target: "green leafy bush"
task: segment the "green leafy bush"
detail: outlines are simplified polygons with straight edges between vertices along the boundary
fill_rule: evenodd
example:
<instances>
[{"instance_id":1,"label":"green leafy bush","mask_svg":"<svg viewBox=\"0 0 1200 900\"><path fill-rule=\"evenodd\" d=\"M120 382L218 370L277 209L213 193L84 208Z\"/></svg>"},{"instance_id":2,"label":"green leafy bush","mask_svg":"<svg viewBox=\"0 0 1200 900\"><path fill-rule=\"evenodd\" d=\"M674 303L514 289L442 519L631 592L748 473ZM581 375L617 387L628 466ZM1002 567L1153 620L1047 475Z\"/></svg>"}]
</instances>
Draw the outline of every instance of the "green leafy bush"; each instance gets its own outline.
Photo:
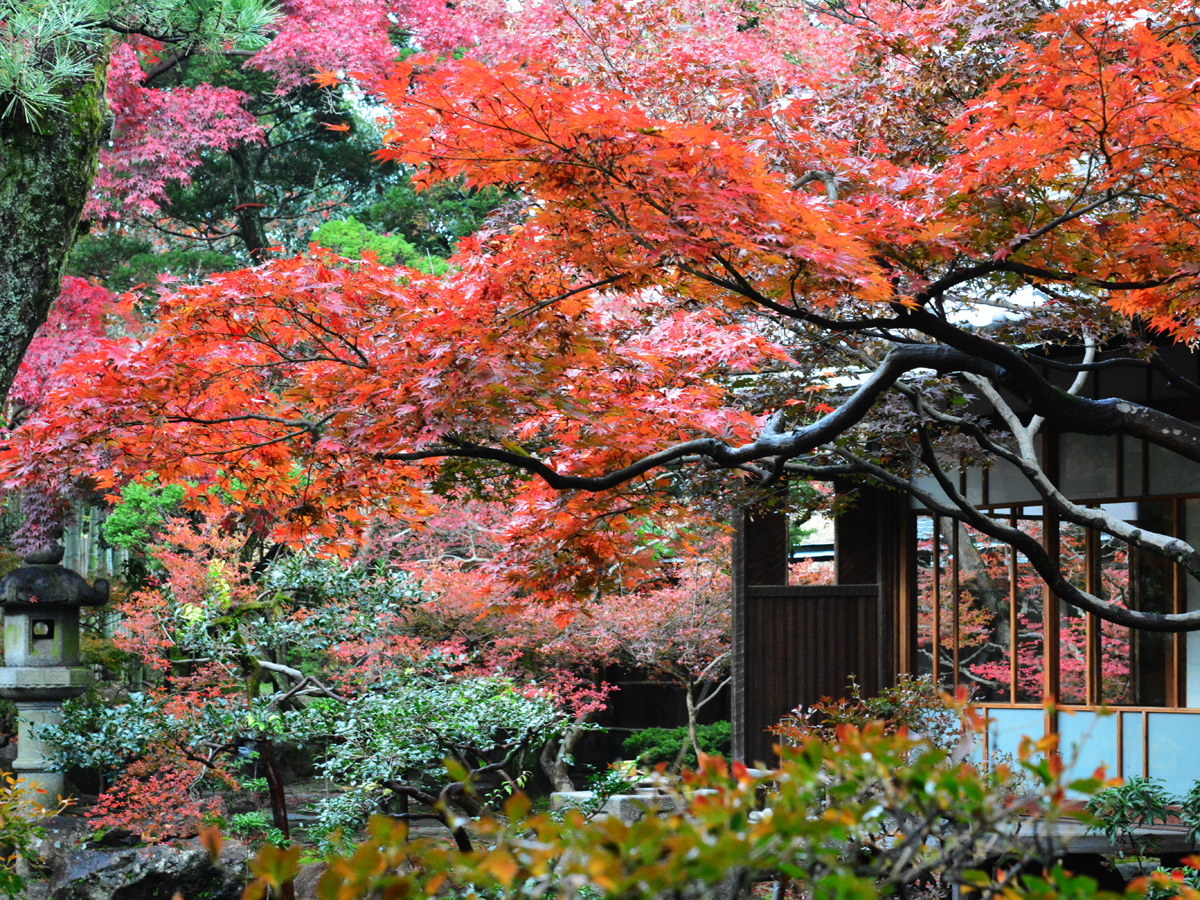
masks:
<instances>
[{"instance_id":1,"label":"green leafy bush","mask_svg":"<svg viewBox=\"0 0 1200 900\"><path fill-rule=\"evenodd\" d=\"M104 538L110 545L133 552L145 552L156 538L168 515L184 499L185 491L183 486L175 484L156 489L143 484L129 483L121 488L121 499L106 519L103 526Z\"/></svg>"},{"instance_id":2,"label":"green leafy bush","mask_svg":"<svg viewBox=\"0 0 1200 900\"><path fill-rule=\"evenodd\" d=\"M35 840L44 835L44 830L39 824L43 817L56 815L66 809L67 803L60 801L56 807L44 808L36 802L29 791L22 787L10 773L0 771L0 895L10 900L18 900L26 896L26 882L18 871L17 861L28 854Z\"/></svg>"},{"instance_id":3,"label":"green leafy bush","mask_svg":"<svg viewBox=\"0 0 1200 900\"><path fill-rule=\"evenodd\" d=\"M226 829L230 835L246 841L253 847L269 844L281 847L290 843L281 830L274 827L265 813L259 810L235 814L230 818Z\"/></svg>"},{"instance_id":4,"label":"green leafy bush","mask_svg":"<svg viewBox=\"0 0 1200 900\"><path fill-rule=\"evenodd\" d=\"M814 737L827 741L834 740L839 725L862 727L872 722L881 722L885 730L892 732L906 728L940 748L950 750L959 745L964 733L962 708L967 699L965 695L954 701L928 676L903 675L898 676L896 684L872 696L864 696L858 683L851 683L849 697L837 699L826 698L816 704L798 709L784 718L772 731L785 743L798 744Z\"/></svg>"},{"instance_id":5,"label":"green leafy bush","mask_svg":"<svg viewBox=\"0 0 1200 900\"><path fill-rule=\"evenodd\" d=\"M622 744L622 750L630 758L636 759L640 765L653 766L661 762L673 763L688 740L687 727L681 726L676 728L654 727L644 729L626 738ZM707 725L697 727L698 742L702 751L710 755L729 756L731 744L731 724L727 721L720 721ZM698 764L694 751L689 749L684 759L684 765L693 767Z\"/></svg>"},{"instance_id":6,"label":"green leafy bush","mask_svg":"<svg viewBox=\"0 0 1200 900\"><path fill-rule=\"evenodd\" d=\"M1195 783L1188 794L1182 799L1170 793L1158 779L1131 775L1121 784L1106 788L1098 792L1087 801L1086 808L1093 819L1089 830L1103 834L1116 846L1123 839L1132 847L1139 859L1154 851L1153 841L1137 831L1140 827L1166 823L1176 811L1180 822L1189 827L1189 841L1195 843L1200 835L1200 782Z\"/></svg>"},{"instance_id":7,"label":"green leafy bush","mask_svg":"<svg viewBox=\"0 0 1200 900\"><path fill-rule=\"evenodd\" d=\"M419 251L402 236L394 234L381 234L373 231L352 216L345 219L326 222L312 234L312 241L350 259L358 259L365 250L373 253L382 265L404 265L430 274L439 275L448 271L444 260Z\"/></svg>"},{"instance_id":8,"label":"green leafy bush","mask_svg":"<svg viewBox=\"0 0 1200 900\"><path fill-rule=\"evenodd\" d=\"M512 681L502 676L460 677L413 676L378 685L333 711L329 729L333 740L321 770L350 789L339 798L321 803L319 817L321 833L358 828L370 813L393 796L406 795L434 807L451 798L475 812L478 806L466 781L472 773L492 773L514 790L533 763L536 750L565 727L565 716L549 699L522 692ZM457 771L448 779L443 761L449 761ZM449 826L452 818L442 809L442 819Z\"/></svg>"}]
</instances>

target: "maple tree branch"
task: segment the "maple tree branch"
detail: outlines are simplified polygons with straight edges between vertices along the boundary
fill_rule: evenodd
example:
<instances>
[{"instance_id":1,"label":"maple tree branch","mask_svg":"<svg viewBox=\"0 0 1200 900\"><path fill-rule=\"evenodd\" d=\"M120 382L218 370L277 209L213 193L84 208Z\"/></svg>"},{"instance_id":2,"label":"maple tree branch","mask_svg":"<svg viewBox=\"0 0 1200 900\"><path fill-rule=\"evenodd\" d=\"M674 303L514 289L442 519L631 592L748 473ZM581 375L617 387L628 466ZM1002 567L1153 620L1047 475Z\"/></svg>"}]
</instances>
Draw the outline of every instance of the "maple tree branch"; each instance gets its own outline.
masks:
<instances>
[{"instance_id":1,"label":"maple tree branch","mask_svg":"<svg viewBox=\"0 0 1200 900\"><path fill-rule=\"evenodd\" d=\"M1163 287L1183 279L1197 277L1195 272L1178 272L1159 278L1134 281L1120 281L1094 278L1080 274L1053 270L1005 259L980 262L967 268L949 272L917 293L912 301L916 306L923 307L933 300L941 297L957 286L992 274L1009 273L1052 282L1063 282L1115 291L1129 291Z\"/></svg>"},{"instance_id":2,"label":"maple tree branch","mask_svg":"<svg viewBox=\"0 0 1200 900\"><path fill-rule=\"evenodd\" d=\"M1070 209L1044 225L1031 232L1014 237L1007 248L1009 254L1014 253L1041 237L1069 222L1077 219L1092 211L1115 201L1127 195L1133 188L1118 192L1111 192L1089 204L1077 209Z\"/></svg>"},{"instance_id":3,"label":"maple tree branch","mask_svg":"<svg viewBox=\"0 0 1200 900\"><path fill-rule=\"evenodd\" d=\"M628 273L621 273L565 292L544 300L539 301L529 306L501 318L500 322L506 322L510 320L530 313L537 312L572 296L616 283L628 277Z\"/></svg>"},{"instance_id":4,"label":"maple tree branch","mask_svg":"<svg viewBox=\"0 0 1200 900\"><path fill-rule=\"evenodd\" d=\"M876 317L839 321L796 307L787 307L767 297L757 290L741 272L719 254L713 254L713 258L729 273L731 280L722 278L711 273L683 263L677 264L679 269L689 275L743 297L764 308L796 321L803 322L833 332L857 332L875 328L886 328L899 322L896 317Z\"/></svg>"},{"instance_id":5,"label":"maple tree branch","mask_svg":"<svg viewBox=\"0 0 1200 900\"><path fill-rule=\"evenodd\" d=\"M798 191L814 181L821 181L825 188L828 201L833 204L839 199L835 176L832 172L819 170L810 170L800 177L791 187L791 191Z\"/></svg>"},{"instance_id":6,"label":"maple tree branch","mask_svg":"<svg viewBox=\"0 0 1200 900\"><path fill-rule=\"evenodd\" d=\"M951 348L995 367L995 377L980 369L975 372L1015 393L1035 414L1054 419L1061 430L1086 434L1125 434L1144 439L1200 463L1200 428L1170 414L1123 399L1109 398L1095 400L1074 396L1048 382L1029 359L1017 350L960 328L923 309L902 308L900 315L905 324Z\"/></svg>"},{"instance_id":7,"label":"maple tree branch","mask_svg":"<svg viewBox=\"0 0 1200 900\"><path fill-rule=\"evenodd\" d=\"M142 83L148 85L161 76L173 70L183 62L194 56L210 54L212 51L191 44L181 52L177 47L172 49L169 55L147 69ZM233 58L250 59L256 55L256 51L227 47L219 51L219 55Z\"/></svg>"},{"instance_id":8,"label":"maple tree branch","mask_svg":"<svg viewBox=\"0 0 1200 900\"><path fill-rule=\"evenodd\" d=\"M732 682L732 676L726 678L718 684L712 690L707 696L697 702L694 710L698 712L713 700L720 696L721 691Z\"/></svg>"},{"instance_id":9,"label":"maple tree branch","mask_svg":"<svg viewBox=\"0 0 1200 900\"><path fill-rule=\"evenodd\" d=\"M1016 440L1019 450L1015 453L999 446L979 431L975 436L980 445L1016 466L1044 499L1069 521L1107 533L1129 544L1153 551L1182 565L1194 577L1200 578L1200 556L1192 546L1180 538L1159 534L1131 524L1099 508L1083 506L1072 501L1052 483L1039 462L1033 440L1035 430L1032 422L1027 426L1021 423L1009 405L992 385L976 376L967 374L966 378L991 403ZM920 397L910 397L914 403L924 406Z\"/></svg>"},{"instance_id":10,"label":"maple tree branch","mask_svg":"<svg viewBox=\"0 0 1200 900\"><path fill-rule=\"evenodd\" d=\"M1019 450L1015 451L992 439L976 421L948 414L926 404L920 389L897 383L897 390L906 396L919 416L946 425L972 437L981 448L1012 465L1021 472L1046 503L1057 511L1063 520L1109 534L1128 544L1148 550L1177 562L1195 577L1200 578L1200 555L1187 541L1132 525L1100 508L1083 506L1074 502L1055 486L1042 467L1033 444L1033 429L1021 423L1015 413L990 383L976 376L968 374L964 378L991 403L1017 441Z\"/></svg>"},{"instance_id":11,"label":"maple tree branch","mask_svg":"<svg viewBox=\"0 0 1200 900\"><path fill-rule=\"evenodd\" d=\"M176 49L172 49L169 55L158 62L145 72L143 84L150 84L157 78L173 69L186 59L193 55L195 48L189 48L181 53Z\"/></svg>"},{"instance_id":12,"label":"maple tree branch","mask_svg":"<svg viewBox=\"0 0 1200 900\"><path fill-rule=\"evenodd\" d=\"M913 344L892 349L880 365L841 406L808 425L782 433L770 422L756 441L736 447L715 438L702 438L684 442L642 458L627 466L599 476L564 475L547 463L520 450L481 445L469 441L449 440L447 444L426 449L376 455L380 461L415 461L434 458L451 457L497 461L528 472L541 478L553 489L600 491L620 485L653 469L681 462L690 457L700 457L722 468L734 468L746 463L779 457L788 458L806 453L844 433L863 419L881 396L906 372L916 369L932 369L942 372L973 371L993 378L1000 374L994 365L949 348L930 344Z\"/></svg>"},{"instance_id":13,"label":"maple tree branch","mask_svg":"<svg viewBox=\"0 0 1200 900\"><path fill-rule=\"evenodd\" d=\"M178 414L169 414L163 418L172 423L205 425L206 426L251 421L274 424L297 430L298 434L307 433L317 435L322 427L334 417L335 413L330 413L318 420L314 421L305 419L291 420L269 415L248 413L221 417L208 418Z\"/></svg>"},{"instance_id":14,"label":"maple tree branch","mask_svg":"<svg viewBox=\"0 0 1200 900\"><path fill-rule=\"evenodd\" d=\"M1027 558L1034 569L1061 599L1114 624L1150 631L1173 632L1200 630L1200 611L1176 614L1160 614L1134 611L1114 606L1074 586L1065 578L1038 539L1020 530L998 522L979 510L962 496L938 464L935 451L924 428L918 428L918 436L924 448L922 458L942 490L954 505L947 504L939 496L908 479L855 455L843 447L832 448L835 453L845 459L855 473L869 476L881 483L909 493L929 511L966 524L980 532L1008 544Z\"/></svg>"},{"instance_id":15,"label":"maple tree branch","mask_svg":"<svg viewBox=\"0 0 1200 900\"><path fill-rule=\"evenodd\" d=\"M353 339L318 321L315 315L295 308L289 308L287 311L310 325L315 329L350 350L359 360L358 364L342 360L325 341L308 329L304 329L315 343L329 354L332 360L347 365L368 370L372 363ZM274 349L274 345L269 345Z\"/></svg>"}]
</instances>

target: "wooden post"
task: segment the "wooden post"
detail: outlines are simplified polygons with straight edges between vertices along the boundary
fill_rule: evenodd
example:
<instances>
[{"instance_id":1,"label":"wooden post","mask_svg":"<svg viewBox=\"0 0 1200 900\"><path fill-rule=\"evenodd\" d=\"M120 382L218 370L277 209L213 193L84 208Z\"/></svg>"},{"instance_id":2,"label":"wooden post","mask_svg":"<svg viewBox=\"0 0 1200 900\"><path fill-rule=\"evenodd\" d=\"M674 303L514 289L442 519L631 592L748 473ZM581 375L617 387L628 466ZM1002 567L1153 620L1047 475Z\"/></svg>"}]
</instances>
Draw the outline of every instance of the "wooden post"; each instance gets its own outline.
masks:
<instances>
[{"instance_id":1,"label":"wooden post","mask_svg":"<svg viewBox=\"0 0 1200 900\"><path fill-rule=\"evenodd\" d=\"M757 649L748 645L747 637L751 624L749 620L754 611L749 605L747 586L770 585L786 585L788 560L788 526L786 513L753 508L740 512L735 523L732 566L732 639L731 686L732 757L754 763L747 755L760 753L763 740L754 707L762 698L749 696L749 665L771 665L756 657L750 661Z\"/></svg>"},{"instance_id":2,"label":"wooden post","mask_svg":"<svg viewBox=\"0 0 1200 900\"><path fill-rule=\"evenodd\" d=\"M1059 598L1048 585L1043 584L1043 664L1044 668L1043 691L1043 702L1058 702L1060 693L1059 664L1060 648L1060 613ZM1060 566L1060 544L1058 515L1044 504L1043 514L1042 543L1054 566ZM1043 457L1045 470L1056 485L1058 481L1058 441L1052 431L1047 430L1043 436Z\"/></svg>"}]
</instances>

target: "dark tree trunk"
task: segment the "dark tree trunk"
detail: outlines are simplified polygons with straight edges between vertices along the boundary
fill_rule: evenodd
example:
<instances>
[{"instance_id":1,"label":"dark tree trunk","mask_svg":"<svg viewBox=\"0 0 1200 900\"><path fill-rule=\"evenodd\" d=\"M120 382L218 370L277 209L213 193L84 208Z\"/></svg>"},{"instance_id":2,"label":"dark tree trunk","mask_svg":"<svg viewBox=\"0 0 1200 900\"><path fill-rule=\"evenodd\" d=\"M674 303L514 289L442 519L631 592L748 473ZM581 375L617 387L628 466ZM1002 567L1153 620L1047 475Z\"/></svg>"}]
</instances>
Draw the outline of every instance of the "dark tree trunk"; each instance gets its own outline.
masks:
<instances>
[{"instance_id":1,"label":"dark tree trunk","mask_svg":"<svg viewBox=\"0 0 1200 900\"><path fill-rule=\"evenodd\" d=\"M259 759L267 779L274 826L282 832L284 837L290 839L290 825L287 811L285 790L275 753L273 743L270 738L260 737L256 743Z\"/></svg>"},{"instance_id":2,"label":"dark tree trunk","mask_svg":"<svg viewBox=\"0 0 1200 900\"><path fill-rule=\"evenodd\" d=\"M238 234L254 262L262 262L269 254L269 241L263 217L264 204L259 202L255 173L260 159L260 151L246 143L231 149L229 154L233 167L234 210Z\"/></svg>"},{"instance_id":3,"label":"dark tree trunk","mask_svg":"<svg viewBox=\"0 0 1200 900\"><path fill-rule=\"evenodd\" d=\"M273 743L270 738L260 737L256 743L259 756L268 784L274 826L290 841L291 836L288 815L285 790ZM290 879L281 885L280 900L295 900L294 884Z\"/></svg>"},{"instance_id":4,"label":"dark tree trunk","mask_svg":"<svg viewBox=\"0 0 1200 900\"><path fill-rule=\"evenodd\" d=\"M106 48L97 52L92 77L65 90L63 108L46 113L39 122L40 130L34 129L16 109L0 120L0 399L6 396L25 351L59 293L64 262L78 232L82 211L94 179L107 113L105 89L108 52Z\"/></svg>"},{"instance_id":5,"label":"dark tree trunk","mask_svg":"<svg viewBox=\"0 0 1200 900\"><path fill-rule=\"evenodd\" d=\"M539 762L543 772L551 782L554 791L560 792L577 790L569 774L569 761L578 742L585 732L584 726L592 717L591 713L577 717L559 740L546 742L539 754Z\"/></svg>"}]
</instances>

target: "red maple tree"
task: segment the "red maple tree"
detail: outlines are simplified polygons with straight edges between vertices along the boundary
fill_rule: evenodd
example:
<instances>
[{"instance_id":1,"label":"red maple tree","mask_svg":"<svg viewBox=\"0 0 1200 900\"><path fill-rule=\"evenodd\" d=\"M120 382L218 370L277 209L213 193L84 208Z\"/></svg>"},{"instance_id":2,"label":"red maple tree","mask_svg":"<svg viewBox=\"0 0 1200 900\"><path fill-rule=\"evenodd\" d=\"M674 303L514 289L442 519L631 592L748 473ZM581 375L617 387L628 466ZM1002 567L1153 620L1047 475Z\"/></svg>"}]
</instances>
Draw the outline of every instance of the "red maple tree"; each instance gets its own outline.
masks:
<instances>
[{"instance_id":1,"label":"red maple tree","mask_svg":"<svg viewBox=\"0 0 1200 900\"><path fill-rule=\"evenodd\" d=\"M280 536L335 538L363 527L366 507L423 506L428 479L477 478L516 503L510 558L525 587L567 582L584 591L609 585L614 560L650 563L635 527L641 515L704 505L714 469L738 470L753 481L853 474L915 493L926 505L1018 548L1066 601L1116 622L1160 628L1197 627L1200 613L1147 618L1074 587L1033 539L959 499L943 464L968 452L1012 461L1068 522L1101 528L1200 572L1200 555L1174 537L1132 530L1059 494L1024 444L1005 395L1066 431L1132 435L1200 461L1200 430L1159 409L1063 393L1041 369L1046 344L1132 346L1113 366L1148 367L1147 327L1192 339L1198 276L1192 257L1200 220L1200 77L1189 4L1079 1L1050 11L1022 2L805 4L806 11L755 14L692 0L648 10L605 1L583 10L551 4L520 13L541 29L519 48L498 40L474 57L407 59L379 90L392 112L381 156L417 167L422 184L452 178L515 189L525 203L462 247L449 275L437 279L366 263L347 270L316 257L277 261L165 294L158 332L122 362L79 361L63 391L9 443L2 463L9 482L39 478L47 459L118 478L145 472L224 485L236 502L252 493L280 518ZM986 429L961 404L983 394L1012 433ZM928 493L918 478L932 471L950 500Z\"/></svg>"}]
</instances>

